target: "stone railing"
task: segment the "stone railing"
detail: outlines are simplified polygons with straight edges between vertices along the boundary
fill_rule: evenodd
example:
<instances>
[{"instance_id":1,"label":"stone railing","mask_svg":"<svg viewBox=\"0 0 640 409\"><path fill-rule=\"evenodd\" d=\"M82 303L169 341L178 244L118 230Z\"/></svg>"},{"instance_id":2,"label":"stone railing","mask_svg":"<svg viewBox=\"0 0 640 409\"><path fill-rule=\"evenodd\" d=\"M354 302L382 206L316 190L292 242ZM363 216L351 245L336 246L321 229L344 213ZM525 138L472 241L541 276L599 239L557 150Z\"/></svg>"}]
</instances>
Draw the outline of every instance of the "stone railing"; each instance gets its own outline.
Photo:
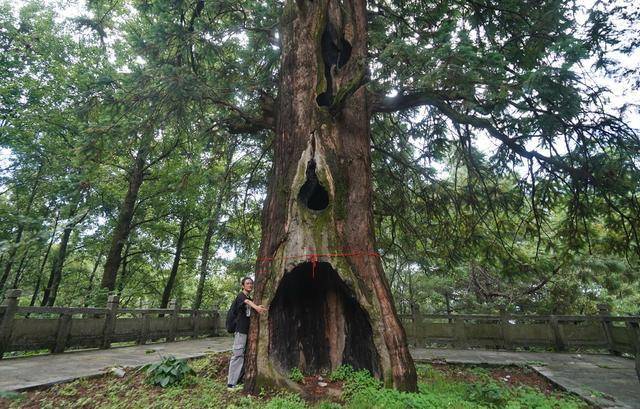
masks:
<instances>
[{"instance_id":1,"label":"stone railing","mask_svg":"<svg viewBox=\"0 0 640 409\"><path fill-rule=\"evenodd\" d=\"M552 348L558 351L575 348L605 349L617 354L624 353L635 354L638 347L640 333L639 328L640 316L612 316L602 309L600 315L511 315L507 314L495 315L467 314L421 314L413 316L407 315L401 317L410 343L415 345L430 344L446 344L458 347L469 347L473 346L512 349L519 347L535 347Z\"/></svg>"},{"instance_id":2,"label":"stone railing","mask_svg":"<svg viewBox=\"0 0 640 409\"><path fill-rule=\"evenodd\" d=\"M60 353L69 348L109 348L111 343L134 341L138 344L162 340L170 342L182 337L195 338L204 335L218 335L221 331L219 313L215 310L201 310L181 309L179 303L172 299L167 309L142 309L120 308L117 295L109 295L106 308L49 307L18 307L21 290L7 290L3 304L0 308L0 358L8 351L28 351L46 349L53 353Z\"/></svg>"},{"instance_id":3,"label":"stone railing","mask_svg":"<svg viewBox=\"0 0 640 409\"><path fill-rule=\"evenodd\" d=\"M526 347L550 348L556 351L563 351L576 348L600 350L607 350L611 353L618 355L625 353L635 356L637 373L640 379L640 316L611 316L606 308L601 308L598 315L512 315L508 314L492 315L468 314L430 314L400 315L410 344L414 346L441 345L448 345L459 348L477 347L511 349Z\"/></svg>"}]
</instances>

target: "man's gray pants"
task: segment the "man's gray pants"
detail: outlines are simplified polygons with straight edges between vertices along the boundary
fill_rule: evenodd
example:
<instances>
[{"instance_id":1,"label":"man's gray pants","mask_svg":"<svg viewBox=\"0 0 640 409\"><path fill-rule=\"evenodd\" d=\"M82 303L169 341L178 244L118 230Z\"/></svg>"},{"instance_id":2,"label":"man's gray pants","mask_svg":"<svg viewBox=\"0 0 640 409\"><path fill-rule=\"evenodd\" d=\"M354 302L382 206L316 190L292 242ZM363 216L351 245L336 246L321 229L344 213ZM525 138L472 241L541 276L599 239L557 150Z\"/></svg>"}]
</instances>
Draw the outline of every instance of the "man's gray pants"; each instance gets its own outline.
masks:
<instances>
[{"instance_id":1,"label":"man's gray pants","mask_svg":"<svg viewBox=\"0 0 640 409\"><path fill-rule=\"evenodd\" d=\"M236 385L244 371L244 355L247 337L247 334L243 334L235 331L234 338L232 356L230 360L227 385Z\"/></svg>"}]
</instances>

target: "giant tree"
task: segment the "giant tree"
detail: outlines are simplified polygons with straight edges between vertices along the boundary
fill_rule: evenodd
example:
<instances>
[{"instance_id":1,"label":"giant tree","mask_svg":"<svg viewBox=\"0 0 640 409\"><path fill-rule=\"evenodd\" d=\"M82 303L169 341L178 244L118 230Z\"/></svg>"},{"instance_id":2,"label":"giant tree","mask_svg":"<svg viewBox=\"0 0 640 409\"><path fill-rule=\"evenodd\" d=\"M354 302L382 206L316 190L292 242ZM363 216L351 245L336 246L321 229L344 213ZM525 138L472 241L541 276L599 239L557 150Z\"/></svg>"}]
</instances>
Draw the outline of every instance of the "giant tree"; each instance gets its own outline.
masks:
<instances>
[{"instance_id":1,"label":"giant tree","mask_svg":"<svg viewBox=\"0 0 640 409\"><path fill-rule=\"evenodd\" d=\"M272 148L273 165L263 212L262 239L256 265L256 301L270 305L268 316L254 318L249 338L246 388L252 390L265 383L287 384L286 371L296 366L309 373L330 370L343 363L368 369L388 384L407 391L417 388L415 371L378 254L372 217L371 119L384 119L386 131L413 132L423 145L428 159L436 159L453 146L472 160L478 140L492 140L496 147L490 159L496 173L518 170L525 175L516 186L529 197L537 216L549 206L548 198L565 195L569 225L578 233L580 221L594 211L589 198L598 197L602 209L610 209L629 243L637 243L638 138L617 113L613 115L603 99L605 90L590 82L580 63L595 55L599 67L609 67L604 45L615 43L611 14L621 10L600 4L581 25L573 1L434 1L288 0L284 2L209 2L202 0L195 2L132 2L139 12L125 26L133 48L156 73L155 82L175 84L172 91L218 107L225 114L212 116L213 126L265 139L265 145ZM100 24L107 24L112 4L91 2ZM390 155L381 160L396 160Z\"/></svg>"}]
</instances>

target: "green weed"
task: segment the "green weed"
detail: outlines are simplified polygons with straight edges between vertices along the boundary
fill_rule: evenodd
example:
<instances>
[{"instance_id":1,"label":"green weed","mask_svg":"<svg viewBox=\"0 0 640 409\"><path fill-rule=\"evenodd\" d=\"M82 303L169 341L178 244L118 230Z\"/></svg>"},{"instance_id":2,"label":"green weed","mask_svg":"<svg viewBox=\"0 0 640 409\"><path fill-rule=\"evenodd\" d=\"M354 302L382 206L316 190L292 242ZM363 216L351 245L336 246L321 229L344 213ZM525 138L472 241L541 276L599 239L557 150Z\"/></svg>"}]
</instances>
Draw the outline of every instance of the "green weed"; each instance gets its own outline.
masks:
<instances>
[{"instance_id":1,"label":"green weed","mask_svg":"<svg viewBox=\"0 0 640 409\"><path fill-rule=\"evenodd\" d=\"M289 374L289 379L293 381L298 383L302 383L304 379L304 376L299 368L292 368Z\"/></svg>"},{"instance_id":2,"label":"green weed","mask_svg":"<svg viewBox=\"0 0 640 409\"><path fill-rule=\"evenodd\" d=\"M183 381L187 375L195 375L194 370L189 366L185 360L177 359L173 356L169 356L162 359L162 361L152 364L146 365L145 367L147 374L147 381L153 385L157 385L163 387L171 386Z\"/></svg>"}]
</instances>

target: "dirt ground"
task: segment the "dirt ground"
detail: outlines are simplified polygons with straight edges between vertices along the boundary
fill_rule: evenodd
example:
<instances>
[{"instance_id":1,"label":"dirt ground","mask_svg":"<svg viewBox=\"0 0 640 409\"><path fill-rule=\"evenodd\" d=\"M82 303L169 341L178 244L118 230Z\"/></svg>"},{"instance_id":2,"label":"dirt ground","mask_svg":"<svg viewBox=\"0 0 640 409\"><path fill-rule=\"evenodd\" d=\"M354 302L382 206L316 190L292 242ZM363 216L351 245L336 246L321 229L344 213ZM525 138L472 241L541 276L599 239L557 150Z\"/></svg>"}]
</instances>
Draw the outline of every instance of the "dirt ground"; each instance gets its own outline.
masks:
<instances>
[{"instance_id":1,"label":"dirt ground","mask_svg":"<svg viewBox=\"0 0 640 409\"><path fill-rule=\"evenodd\" d=\"M144 371L128 370L123 378L116 378L112 374L73 382L73 388L68 388L69 384L60 384L41 390L28 391L19 407L31 409L41 408L43 401L54 407L62 406L63 403L86 401L86 405L82 404L78 406L89 408L99 407L101 402L106 403L106 396L115 394L126 402L128 392L135 390L151 398L163 394L163 389L146 384ZM447 379L468 382L478 382L482 376L487 375L499 382L513 387L524 385L534 388L548 395L558 391L558 388L546 379L531 369L516 366L494 367L474 367L434 362L430 365ZM302 385L302 397L310 403L326 400L341 403L342 382L331 382L327 377L323 377L315 376L306 376ZM229 354L223 353L211 355L205 365L200 365L196 370L198 377L208 378L225 386L229 359ZM246 394L243 392L229 392L224 390L220 395L230 401ZM278 391L264 391L258 399L269 400ZM10 401L0 397L0 409L8 408ZM319 382L327 383L322 387ZM197 389L189 393L198 393Z\"/></svg>"}]
</instances>

